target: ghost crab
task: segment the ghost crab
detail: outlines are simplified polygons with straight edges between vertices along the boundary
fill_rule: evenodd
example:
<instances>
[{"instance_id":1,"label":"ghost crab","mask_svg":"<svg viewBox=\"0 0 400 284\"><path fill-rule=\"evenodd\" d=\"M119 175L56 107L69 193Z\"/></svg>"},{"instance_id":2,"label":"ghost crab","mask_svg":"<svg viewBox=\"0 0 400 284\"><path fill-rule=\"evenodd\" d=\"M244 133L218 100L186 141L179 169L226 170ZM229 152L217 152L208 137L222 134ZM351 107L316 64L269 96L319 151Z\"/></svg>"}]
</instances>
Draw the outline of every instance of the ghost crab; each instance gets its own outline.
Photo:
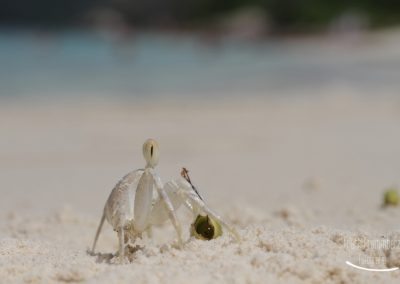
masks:
<instances>
[{"instance_id":1,"label":"ghost crab","mask_svg":"<svg viewBox=\"0 0 400 284\"><path fill-rule=\"evenodd\" d=\"M201 211L205 214L221 224L229 230L238 241L239 236L233 227L229 225L215 213L206 205L196 189L191 183L185 168L179 178L168 182L163 186L160 178L154 169L158 163L159 157L159 147L157 142L152 139L147 139L143 146L143 155L146 161L146 165L144 169L135 170L127 174L116 184L106 202L100 222L96 233L91 252L94 253L98 238L105 220L110 224L117 233L119 242L118 251L118 256L122 262L124 259L126 245L130 242L134 243L135 239L142 236L142 232L146 232L151 238L151 227L154 225L161 225L170 218L177 234L179 247L183 247L181 226L176 216L176 211L183 203L196 217ZM157 194L152 194L155 187Z\"/></svg>"}]
</instances>

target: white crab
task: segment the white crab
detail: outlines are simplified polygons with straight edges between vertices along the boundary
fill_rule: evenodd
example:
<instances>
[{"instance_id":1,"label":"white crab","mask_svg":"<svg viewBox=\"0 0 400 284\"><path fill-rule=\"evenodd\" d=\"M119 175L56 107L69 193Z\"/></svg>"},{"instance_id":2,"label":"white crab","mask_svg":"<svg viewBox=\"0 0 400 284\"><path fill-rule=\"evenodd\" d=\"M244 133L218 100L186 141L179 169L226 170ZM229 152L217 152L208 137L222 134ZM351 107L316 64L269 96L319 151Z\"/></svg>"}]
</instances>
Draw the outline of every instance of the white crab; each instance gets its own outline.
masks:
<instances>
[{"instance_id":1,"label":"white crab","mask_svg":"<svg viewBox=\"0 0 400 284\"><path fill-rule=\"evenodd\" d=\"M145 230L151 237L151 226L163 224L169 217L177 233L179 248L183 245L181 234L181 226L176 216L175 211L183 204L192 211L195 217L200 212L207 214L219 222L231 232L238 241L239 237L236 231L211 210L210 210L191 183L182 177L168 182L163 186L160 178L153 168L158 164L159 154L159 147L157 142L152 139L148 139L143 146L143 154L147 164L145 169L140 169L130 172L119 181L112 191L105 205L102 217L96 233L92 249L93 254L105 218L118 234L119 244L118 255L122 261L124 258L125 247L128 242L134 242L136 237L140 237ZM158 194L153 194L154 187Z\"/></svg>"}]
</instances>

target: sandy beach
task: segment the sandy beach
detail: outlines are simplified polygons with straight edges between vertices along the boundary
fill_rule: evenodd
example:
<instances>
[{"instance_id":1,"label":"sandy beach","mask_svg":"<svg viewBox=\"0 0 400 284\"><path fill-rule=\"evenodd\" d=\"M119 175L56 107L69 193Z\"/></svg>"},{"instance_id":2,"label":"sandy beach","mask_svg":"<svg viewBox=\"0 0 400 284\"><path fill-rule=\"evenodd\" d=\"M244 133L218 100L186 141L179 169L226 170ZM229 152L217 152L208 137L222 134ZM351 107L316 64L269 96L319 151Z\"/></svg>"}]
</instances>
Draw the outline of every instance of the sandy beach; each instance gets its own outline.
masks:
<instances>
[{"instance_id":1,"label":"sandy beach","mask_svg":"<svg viewBox=\"0 0 400 284\"><path fill-rule=\"evenodd\" d=\"M369 268L386 269L400 266L400 246L373 246L371 243L400 240L399 220L400 208L381 208L384 189L400 183L400 99L393 97L367 97L352 90L337 95L331 89L317 98L301 96L294 99L272 98L242 100L139 102L97 101L38 104L25 102L6 102L0 106L0 194L0 283L187 283L190 278L190 283L398 283L400 272L369 272L350 267L346 261ZM237 228L243 240L239 244L226 232L219 238L208 242L189 237L190 215L183 207L179 212L186 242L183 249L176 248L176 236L170 222L156 229L153 241L145 238L139 242L129 264L117 265L113 256L117 249L117 237L108 223L104 226L95 257L88 254L106 200L115 183L129 171L144 166L141 150L144 140L150 137L158 139L161 150L160 163L157 170L164 182L177 177L183 165L189 169L193 181L211 207Z\"/></svg>"}]
</instances>

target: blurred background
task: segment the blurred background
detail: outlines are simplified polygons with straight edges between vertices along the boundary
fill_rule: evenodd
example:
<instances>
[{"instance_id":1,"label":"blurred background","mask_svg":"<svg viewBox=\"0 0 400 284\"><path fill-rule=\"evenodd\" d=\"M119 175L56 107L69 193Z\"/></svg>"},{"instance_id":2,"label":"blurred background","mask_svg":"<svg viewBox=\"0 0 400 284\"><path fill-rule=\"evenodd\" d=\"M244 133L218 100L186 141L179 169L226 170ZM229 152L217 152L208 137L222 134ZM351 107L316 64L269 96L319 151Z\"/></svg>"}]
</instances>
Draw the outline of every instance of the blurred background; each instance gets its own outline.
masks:
<instances>
[{"instance_id":1,"label":"blurred background","mask_svg":"<svg viewBox=\"0 0 400 284\"><path fill-rule=\"evenodd\" d=\"M242 96L244 92L248 94L273 96L282 91L288 93L302 89L308 92L329 85L354 88L366 93L378 91L380 87L397 88L399 83L399 57L398 50L400 38L396 25L400 23L400 2L393 0L332 1L314 0L243 0L227 1L191 0L141 1L115 0L49 1L6 0L0 5L0 98L48 98L101 97L140 98L182 96L187 97L211 95L216 96Z\"/></svg>"},{"instance_id":2,"label":"blurred background","mask_svg":"<svg viewBox=\"0 0 400 284\"><path fill-rule=\"evenodd\" d=\"M177 176L184 165L190 170L192 178L212 205L226 214L259 208L265 212L290 208L313 211L308 215L320 222L355 225L360 219L367 223L371 209L380 207L382 188L399 183L400 108L399 95L400 84L400 2L395 0L357 0L337 1L315 0L130 0L97 1L3 0L0 5L0 176L2 182L0 204L2 210L38 211L59 208L68 204L78 211L97 217L113 185L126 173L144 165L141 148L145 139L152 137L160 141L162 152L158 169L164 181ZM359 207L361 213L349 212ZM243 213L246 218L253 213Z\"/></svg>"}]
</instances>

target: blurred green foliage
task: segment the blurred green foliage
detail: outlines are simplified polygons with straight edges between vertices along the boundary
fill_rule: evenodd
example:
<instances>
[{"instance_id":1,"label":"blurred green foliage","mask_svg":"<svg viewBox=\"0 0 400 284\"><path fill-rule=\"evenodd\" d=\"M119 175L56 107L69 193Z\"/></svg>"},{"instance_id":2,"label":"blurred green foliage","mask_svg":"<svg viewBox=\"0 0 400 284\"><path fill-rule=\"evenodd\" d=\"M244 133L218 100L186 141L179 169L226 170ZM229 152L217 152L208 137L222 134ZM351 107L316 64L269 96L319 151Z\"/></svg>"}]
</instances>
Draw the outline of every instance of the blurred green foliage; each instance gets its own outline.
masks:
<instances>
[{"instance_id":1,"label":"blurred green foliage","mask_svg":"<svg viewBox=\"0 0 400 284\"><path fill-rule=\"evenodd\" d=\"M94 11L103 10L109 10L117 13L124 22L135 27L146 27L157 28L169 26L175 28L208 27L217 22L219 18L244 8L257 8L265 14L267 20L273 31L279 32L292 31L310 31L323 29L346 13L361 15L366 22L368 27L378 27L396 24L400 23L400 0L394 0L294 0L137 0L133 1L127 0L114 1L108 0L95 1L91 0L72 1L68 0L38 0L34 1L28 0L3 0L0 4L0 25L12 25L34 27L54 28L84 25L86 16Z\"/></svg>"},{"instance_id":2,"label":"blurred green foliage","mask_svg":"<svg viewBox=\"0 0 400 284\"><path fill-rule=\"evenodd\" d=\"M187 9L182 15L181 22L192 22L190 21L206 22L225 13L247 7L258 7L264 11L273 25L278 30L305 30L322 28L329 24L338 17L347 12L352 12L360 14L366 17L371 27L378 27L396 24L400 23L400 1L392 0L383 0L379 1L373 0L339 0L335 1L313 0L221 0L217 1L211 0L204 0L202 1L185 1Z\"/></svg>"}]
</instances>

